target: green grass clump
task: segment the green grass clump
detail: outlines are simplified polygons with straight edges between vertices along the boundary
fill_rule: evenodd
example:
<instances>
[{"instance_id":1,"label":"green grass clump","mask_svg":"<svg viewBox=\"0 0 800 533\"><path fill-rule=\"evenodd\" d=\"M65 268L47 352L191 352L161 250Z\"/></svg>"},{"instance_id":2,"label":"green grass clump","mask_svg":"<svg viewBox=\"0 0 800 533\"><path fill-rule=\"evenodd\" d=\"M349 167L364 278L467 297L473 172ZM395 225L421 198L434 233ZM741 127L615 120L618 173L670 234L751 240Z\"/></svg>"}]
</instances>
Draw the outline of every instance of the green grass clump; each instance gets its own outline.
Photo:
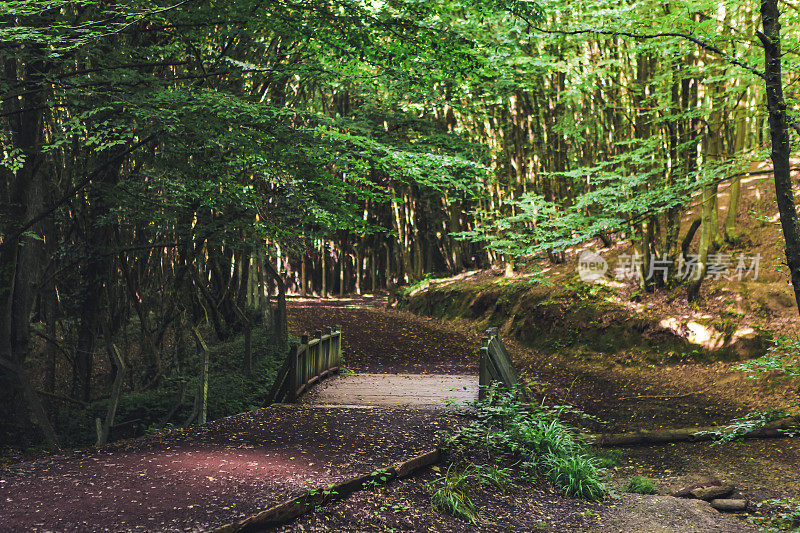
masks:
<instances>
[{"instance_id":1,"label":"green grass clump","mask_svg":"<svg viewBox=\"0 0 800 533\"><path fill-rule=\"evenodd\" d=\"M492 395L493 401L478 400L475 405L476 422L448 441L448 451L452 457L488 457L487 464L480 466L470 463L467 458L468 467L457 469L448 468L447 474L429 484L433 490L432 503L437 508L472 523L480 518L468 489L490 484L503 488L515 480L534 481L545 478L567 495L589 500L601 500L609 494L601 478L600 464L584 447L573 430L558 419L564 408L552 409L523 402L518 391ZM513 469L499 468L499 464L514 465Z\"/></svg>"},{"instance_id":2,"label":"green grass clump","mask_svg":"<svg viewBox=\"0 0 800 533\"><path fill-rule=\"evenodd\" d=\"M461 471L453 470L449 467L446 473L429 484L432 491L431 501L434 508L447 513L457 518L476 525L479 520L479 509L472 499L470 492L469 474L467 470Z\"/></svg>"},{"instance_id":3,"label":"green grass clump","mask_svg":"<svg viewBox=\"0 0 800 533\"><path fill-rule=\"evenodd\" d=\"M482 513L471 497L471 490L491 485L504 489L513 481L510 469L499 467L495 465L483 465L469 464L462 469L456 469L452 463L444 474L427 484L432 493L431 500L435 508L472 524L478 524L482 518Z\"/></svg>"},{"instance_id":4,"label":"green grass clump","mask_svg":"<svg viewBox=\"0 0 800 533\"><path fill-rule=\"evenodd\" d=\"M626 487L626 492L651 495L658 494L658 488L652 480L643 476L635 476L630 478Z\"/></svg>"},{"instance_id":5,"label":"green grass clump","mask_svg":"<svg viewBox=\"0 0 800 533\"><path fill-rule=\"evenodd\" d=\"M547 478L555 485L563 490L565 494L589 500L599 500L605 497L607 493L606 487L600 479L598 468L593 459L581 453L565 456L549 455L543 461Z\"/></svg>"},{"instance_id":6,"label":"green grass clump","mask_svg":"<svg viewBox=\"0 0 800 533\"><path fill-rule=\"evenodd\" d=\"M612 468L617 466L622 462L623 456L622 450L616 449L610 450L601 450L593 451L592 454L599 468L604 469Z\"/></svg>"}]
</instances>

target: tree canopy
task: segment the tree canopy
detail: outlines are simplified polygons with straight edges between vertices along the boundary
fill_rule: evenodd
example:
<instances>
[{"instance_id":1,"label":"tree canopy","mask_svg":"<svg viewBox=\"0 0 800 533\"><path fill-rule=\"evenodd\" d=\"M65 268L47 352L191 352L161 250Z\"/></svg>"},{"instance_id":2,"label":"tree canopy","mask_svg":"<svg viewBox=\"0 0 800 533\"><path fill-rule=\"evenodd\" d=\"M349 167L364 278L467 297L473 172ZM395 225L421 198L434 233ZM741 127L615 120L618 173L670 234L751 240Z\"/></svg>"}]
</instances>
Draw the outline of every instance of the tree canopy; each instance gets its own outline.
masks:
<instances>
[{"instance_id":1,"label":"tree canopy","mask_svg":"<svg viewBox=\"0 0 800 533\"><path fill-rule=\"evenodd\" d=\"M676 2L582 0L568 3L491 0L424 2L413 0L50 1L16 0L0 3L2 194L0 260L3 306L0 341L1 435L44 433L54 445L58 434L49 421L58 408L41 400L41 391L87 403L102 394L97 372L100 353L119 343L137 373L131 390L147 390L169 376L179 362L172 350L185 331L203 322L222 340L260 324L272 329L275 343L286 343L285 294L364 291L422 279L425 275L541 256L560 262L564 249L594 238L631 240L643 258L666 257L678 264L699 227L698 268L707 269L709 253L740 238L730 208L720 226L716 187L729 180L733 206L749 164L772 156L790 267L800 299L800 240L788 171L798 104L798 7L786 1L781 35L776 1ZM680 221L694 195L703 197L699 223L682 236ZM44 361L44 383L29 376L33 361ZM651 282L641 276L642 288L681 282L675 277ZM699 281L688 284L689 297L697 296Z\"/></svg>"}]
</instances>

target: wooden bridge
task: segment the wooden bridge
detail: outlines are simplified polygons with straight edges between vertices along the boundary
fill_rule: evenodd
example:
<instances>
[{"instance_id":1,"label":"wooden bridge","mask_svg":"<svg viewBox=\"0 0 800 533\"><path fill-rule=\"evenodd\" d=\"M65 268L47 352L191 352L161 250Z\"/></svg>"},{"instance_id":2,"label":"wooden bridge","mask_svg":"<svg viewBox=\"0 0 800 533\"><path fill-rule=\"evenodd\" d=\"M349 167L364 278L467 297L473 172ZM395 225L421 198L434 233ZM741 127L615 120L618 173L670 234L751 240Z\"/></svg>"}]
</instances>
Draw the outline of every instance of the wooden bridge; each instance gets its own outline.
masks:
<instances>
[{"instance_id":1,"label":"wooden bridge","mask_svg":"<svg viewBox=\"0 0 800 533\"><path fill-rule=\"evenodd\" d=\"M519 377L495 328L487 329L479 351L480 367L479 375L455 374L363 373L352 373L342 369L342 339L341 326L316 331L313 337L303 335L299 344L293 346L273 385L270 400L274 402L296 402L308 405L330 407L334 406L359 407L389 407L427 409L444 408L464 405L491 391L492 383L511 389L519 383ZM325 379L337 375L336 379Z\"/></svg>"}]
</instances>

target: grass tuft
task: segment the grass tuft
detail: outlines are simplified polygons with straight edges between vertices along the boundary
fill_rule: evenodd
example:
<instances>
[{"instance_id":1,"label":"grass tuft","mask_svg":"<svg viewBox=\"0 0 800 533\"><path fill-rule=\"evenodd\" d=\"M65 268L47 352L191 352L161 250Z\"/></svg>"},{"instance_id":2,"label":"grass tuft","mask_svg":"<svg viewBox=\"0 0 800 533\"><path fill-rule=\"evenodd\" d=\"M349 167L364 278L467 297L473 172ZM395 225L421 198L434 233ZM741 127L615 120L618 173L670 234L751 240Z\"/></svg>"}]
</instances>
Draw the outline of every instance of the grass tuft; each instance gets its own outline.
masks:
<instances>
[{"instance_id":1,"label":"grass tuft","mask_svg":"<svg viewBox=\"0 0 800 533\"><path fill-rule=\"evenodd\" d=\"M625 490L626 492L651 495L658 494L658 488L652 480L643 476L635 476L630 478Z\"/></svg>"},{"instance_id":2,"label":"grass tuft","mask_svg":"<svg viewBox=\"0 0 800 533\"><path fill-rule=\"evenodd\" d=\"M475 403L475 422L447 441L445 447L451 458L455 458L446 473L429 484L432 491L432 502L435 507L473 524L480 520L480 514L470 495L470 490L492 485L504 489L515 481L538 481L543 477L567 495L593 501L604 499L609 494L602 480L600 462L585 449L573 430L562 423L558 417L564 410L564 406L554 409L529 404L520 400L519 392L495 394L492 402L480 400ZM487 458L486 464L476 465L470 459L478 456ZM514 468L502 468L498 465L512 465Z\"/></svg>"}]
</instances>

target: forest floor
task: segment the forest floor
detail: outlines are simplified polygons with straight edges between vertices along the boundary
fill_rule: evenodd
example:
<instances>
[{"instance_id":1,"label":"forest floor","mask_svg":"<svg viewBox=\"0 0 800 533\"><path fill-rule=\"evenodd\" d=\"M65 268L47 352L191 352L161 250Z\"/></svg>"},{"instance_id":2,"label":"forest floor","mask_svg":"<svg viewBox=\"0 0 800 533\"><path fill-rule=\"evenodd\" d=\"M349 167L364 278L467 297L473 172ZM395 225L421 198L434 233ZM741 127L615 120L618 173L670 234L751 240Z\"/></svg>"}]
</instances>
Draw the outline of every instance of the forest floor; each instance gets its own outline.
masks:
<instances>
[{"instance_id":1,"label":"forest floor","mask_svg":"<svg viewBox=\"0 0 800 533\"><path fill-rule=\"evenodd\" d=\"M429 470L412 478L368 494L357 494L322 511L307 516L286 527L287 531L315 530L360 531L409 530L408 520L416 520L432 531L539 531L725 531L752 530L743 520L730 521L731 517L666 496L626 495L612 506L587 504L559 496L543 487L518 487L511 494L482 494L479 498L496 522L474 527L432 510L424 484L436 475ZM540 381L546 403L568 402L606 422L591 428L599 432L724 424L761 401L773 401L769 391L717 364L693 364L640 368L604 364L539 353L511 340L505 340L514 358L526 363L526 373ZM439 320L383 307L385 300L366 297L329 301L293 299L290 311L290 326L295 334L333 324L342 324L346 367L358 372L392 371L405 353L420 372L450 369L475 369L480 335L475 323L465 320ZM622 450L620 463L609 471L609 486L621 492L630 477L640 474L652 478L664 495L711 476L735 485L739 494L753 503L772 498L798 496L800 449L799 439L764 439L724 444L688 443L635 447ZM414 508L410 514L398 510ZM375 333L365 337L363 331Z\"/></svg>"},{"instance_id":2,"label":"forest floor","mask_svg":"<svg viewBox=\"0 0 800 533\"><path fill-rule=\"evenodd\" d=\"M199 427L120 442L97 450L81 450L0 466L0 531L200 531L233 522L293 496L412 457L437 445L441 431L455 428L464 420L447 410L319 407L298 405L270 407L219 420ZM624 495L610 502L589 503L563 496L546 484L509 486L506 491L481 491L474 499L484 510L484 523L472 526L432 508L427 483L441 473L429 466L411 477L350 496L304 516L280 529L284 531L631 531L720 532L753 531L750 525L735 517L718 513L702 502L662 496ZM473 322L436 320L385 307L386 299L362 297L327 301L292 299L289 311L291 332L297 335L329 325L342 325L346 369L355 373L476 374L480 335ZM739 492L752 501L794 494L800 484L797 439L775 439L723 445L685 444L624 449L620 464L611 470L609 484L619 489L631 475L650 475L664 494L707 475L735 483ZM630 395L661 395L664 385L646 373L631 374L617 367L573 366L509 341L513 357L538 364L543 391L555 402L566 400L608 421L608 427L625 428L646 421L653 427L706 423L710 419L721 422L738 413L737 404L701 394L665 401L630 404ZM696 383L681 379L670 381L672 394L695 391Z\"/></svg>"},{"instance_id":3,"label":"forest floor","mask_svg":"<svg viewBox=\"0 0 800 533\"><path fill-rule=\"evenodd\" d=\"M395 464L430 450L438 444L438 432L457 423L446 410L323 408L293 405L276 405L181 431L175 430L148 437L119 442L96 450L78 450L0 467L0 531L17 532L52 531L60 532L117 531L204 531L236 521L313 489L318 489Z\"/></svg>"}]
</instances>

